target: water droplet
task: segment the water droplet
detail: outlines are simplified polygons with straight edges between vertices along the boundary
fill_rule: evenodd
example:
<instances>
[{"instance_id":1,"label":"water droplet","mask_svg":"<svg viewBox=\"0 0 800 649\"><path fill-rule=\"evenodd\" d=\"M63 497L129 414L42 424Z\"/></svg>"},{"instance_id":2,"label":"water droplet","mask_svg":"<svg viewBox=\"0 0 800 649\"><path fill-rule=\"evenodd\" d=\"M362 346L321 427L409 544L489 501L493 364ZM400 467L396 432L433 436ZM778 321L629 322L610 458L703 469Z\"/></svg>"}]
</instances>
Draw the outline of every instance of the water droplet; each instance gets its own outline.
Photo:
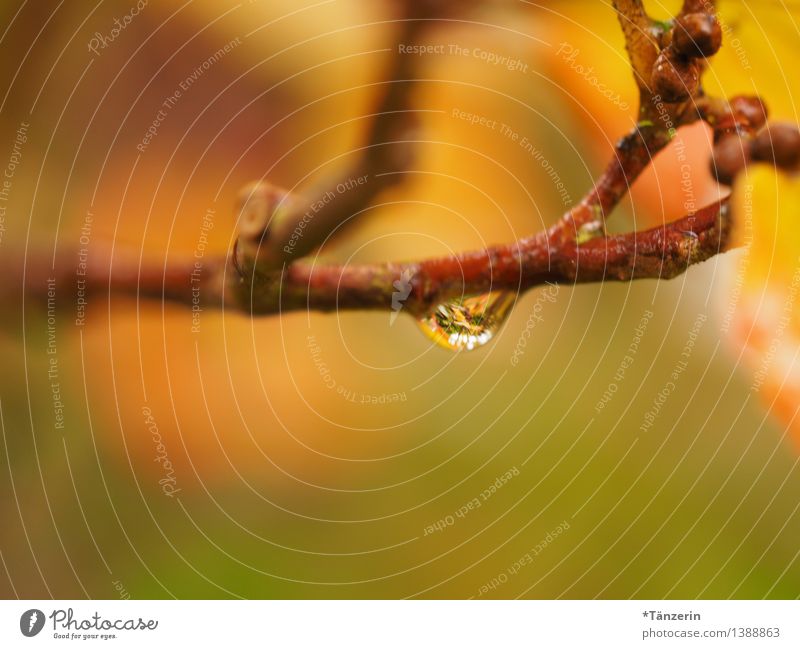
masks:
<instances>
[{"instance_id":1,"label":"water droplet","mask_svg":"<svg viewBox=\"0 0 800 649\"><path fill-rule=\"evenodd\" d=\"M491 340L510 314L515 300L515 293L508 291L495 291L489 293L457 300L439 305L428 315L420 319L419 324L424 333L432 340L440 346L453 351L472 350L484 345Z\"/></svg>"}]
</instances>

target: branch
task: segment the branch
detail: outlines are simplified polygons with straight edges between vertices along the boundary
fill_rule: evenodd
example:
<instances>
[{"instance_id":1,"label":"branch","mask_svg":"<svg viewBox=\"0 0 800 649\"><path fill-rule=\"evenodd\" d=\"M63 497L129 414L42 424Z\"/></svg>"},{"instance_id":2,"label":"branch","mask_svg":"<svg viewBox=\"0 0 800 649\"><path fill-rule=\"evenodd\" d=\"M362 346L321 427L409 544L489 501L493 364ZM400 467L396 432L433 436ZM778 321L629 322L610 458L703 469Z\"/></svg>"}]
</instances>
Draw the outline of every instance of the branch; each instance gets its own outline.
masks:
<instances>
[{"instance_id":1,"label":"branch","mask_svg":"<svg viewBox=\"0 0 800 649\"><path fill-rule=\"evenodd\" d=\"M577 240L563 241L560 223L548 231L509 245L495 246L469 253L405 264L393 263L354 266L324 265L302 262L288 266L282 274L251 289L225 259L205 260L201 276L192 284L193 260L173 261L167 266L154 262L140 264L134 257L116 256L113 265L106 260L93 260L83 279L86 296L127 295L139 298L164 299L189 306L201 299L202 309L227 307L260 316L295 310L391 309L395 282L402 277L410 277L411 292L403 304L404 311L420 317L441 303L464 296L498 290L521 292L546 283L568 284L607 281L628 281L641 278L668 279L681 274L689 267L728 249L730 225L727 199L681 219L651 230L595 238L579 244ZM24 287L18 283L3 284L4 299L21 288L28 294L45 294L48 280L54 280L57 286L75 284L75 258L62 254L54 270L32 258ZM3 266L8 265L9 257L4 257ZM12 266L20 269L19 259ZM554 247L551 238L559 239Z\"/></svg>"},{"instance_id":2,"label":"branch","mask_svg":"<svg viewBox=\"0 0 800 649\"><path fill-rule=\"evenodd\" d=\"M204 261L202 273L196 276L192 260L147 265L117 255L113 264L95 259L85 277L85 293L119 293L174 301L195 308L228 308L259 316L292 310L391 309L398 279L410 285L403 311L422 317L439 303L498 290L523 291L545 283L574 283L671 278L729 248L731 217L727 199L666 225L646 231L607 236L604 222L635 180L680 127L702 118L714 129L715 147L712 163L720 182L731 182L750 161L765 161L795 172L800 166L800 133L794 125L767 125L767 111L759 97L738 97L727 101L706 96L698 80L707 59L719 46L719 26L713 14L713 3L687 1L674 24L653 26L638 0L615 0L637 80L650 79L652 87L640 83L640 116L651 116L618 142L611 161L586 197L549 229L516 242L454 256L415 262L355 266L319 265L307 258L292 262L274 246L298 220L309 203L263 183L247 190L241 215L239 240L229 256ZM380 102L358 170L372 171L375 166L399 164L388 146L410 124L403 116L410 115L406 83L392 83ZM368 203L377 189L356 190L349 199L315 211L314 224L290 252L292 258L313 250L340 222ZM53 273L43 273L48 264L34 261L24 283L8 281L14 276L6 271L5 292L21 288L44 294L46 276L58 275L59 281L74 282L75 253L62 257ZM435 2L427 0L419 4L406 0L405 37L414 38ZM398 78L409 76L408 60L395 57L393 71Z\"/></svg>"},{"instance_id":3,"label":"branch","mask_svg":"<svg viewBox=\"0 0 800 649\"><path fill-rule=\"evenodd\" d=\"M326 311L346 309L391 309L394 280L410 276L411 291L403 306L410 313L418 316L430 311L438 304L467 295L474 295L496 290L523 291L546 283L582 283L608 280L625 281L642 278L670 278L682 273L691 265L707 259L727 248L730 226L726 201L708 207L692 215L655 229L593 239L581 244L574 240L564 242L560 224L546 234L539 234L510 245L496 246L479 251L415 263L356 266L317 266L307 263L292 264L281 277L250 289L243 285L228 304L235 307L249 301L254 314L267 314L299 308ZM557 247L552 245L551 236L559 239Z\"/></svg>"}]
</instances>

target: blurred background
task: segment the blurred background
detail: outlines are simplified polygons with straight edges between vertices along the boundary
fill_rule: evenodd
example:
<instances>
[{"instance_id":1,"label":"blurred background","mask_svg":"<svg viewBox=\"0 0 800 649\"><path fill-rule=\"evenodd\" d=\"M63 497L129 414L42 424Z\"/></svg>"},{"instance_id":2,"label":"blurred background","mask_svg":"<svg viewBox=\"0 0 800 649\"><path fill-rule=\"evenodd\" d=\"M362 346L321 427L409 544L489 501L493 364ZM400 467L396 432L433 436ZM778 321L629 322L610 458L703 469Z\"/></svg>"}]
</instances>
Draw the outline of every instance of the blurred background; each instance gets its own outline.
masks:
<instances>
[{"instance_id":1,"label":"blurred background","mask_svg":"<svg viewBox=\"0 0 800 649\"><path fill-rule=\"evenodd\" d=\"M151 301L91 296L82 315L78 281L2 304L0 595L9 598L405 598L664 598L796 598L800 593L799 366L797 181L755 168L733 188L740 250L713 258L674 280L548 288L520 295L508 320L489 345L459 355L435 346L406 314L391 325L389 313L295 313L260 319L206 310L195 322L189 309ZM41 271L57 251L84 249L87 259L132 252L156 264L193 254L225 255L236 234L234 202L240 187L257 178L300 189L353 161L397 46L397 3L359 0L142 1L35 3L12 0L1 5L0 163L8 181L0 201L0 258L24 255L26 272ZM417 160L404 182L381 194L357 225L319 251L321 259L345 263L418 259L515 240L552 223L590 188L618 138L635 125L637 98L614 11L607 1L470 1L424 32L434 50L418 57L412 100L422 126ZM719 0L725 43L706 77L706 89L722 96L757 92L766 98L774 118L797 122L795 69L800 6L790 2ZM711 201L719 192L708 171L709 133L700 125L681 131L609 223L614 231L651 227ZM652 14L667 20L680 2L648 2Z\"/></svg>"}]
</instances>

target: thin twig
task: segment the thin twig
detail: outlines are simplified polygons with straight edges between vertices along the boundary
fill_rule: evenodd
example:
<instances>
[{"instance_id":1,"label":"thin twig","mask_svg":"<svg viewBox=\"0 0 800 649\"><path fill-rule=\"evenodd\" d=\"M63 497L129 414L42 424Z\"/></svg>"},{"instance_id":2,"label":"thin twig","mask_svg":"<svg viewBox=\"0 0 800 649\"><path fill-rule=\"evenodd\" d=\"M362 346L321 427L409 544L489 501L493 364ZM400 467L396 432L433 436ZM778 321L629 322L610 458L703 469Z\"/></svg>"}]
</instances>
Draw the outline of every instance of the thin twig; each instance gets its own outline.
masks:
<instances>
[{"instance_id":1,"label":"thin twig","mask_svg":"<svg viewBox=\"0 0 800 649\"><path fill-rule=\"evenodd\" d=\"M364 144L356 162L332 178L327 178L301 195L290 195L264 183L256 183L245 189L240 198L240 218L247 221L240 234L237 244L237 262L244 273L264 274L304 257L325 242L334 231L338 236L356 221L353 217L370 204L377 194L402 181L404 177L400 172L408 168L412 162L418 124L409 95L414 81L415 57L401 53L400 47L415 44L430 25L433 4L428 0L406 0L402 6L397 39L385 77L385 88L374 108L372 121L367 130Z\"/></svg>"},{"instance_id":2,"label":"thin twig","mask_svg":"<svg viewBox=\"0 0 800 649\"><path fill-rule=\"evenodd\" d=\"M650 74L658 53L658 49L654 29L654 23L646 13L642 0L613 0L613 5L617 12L618 17L626 42L626 48L636 82L642 92L649 93Z\"/></svg>"}]
</instances>

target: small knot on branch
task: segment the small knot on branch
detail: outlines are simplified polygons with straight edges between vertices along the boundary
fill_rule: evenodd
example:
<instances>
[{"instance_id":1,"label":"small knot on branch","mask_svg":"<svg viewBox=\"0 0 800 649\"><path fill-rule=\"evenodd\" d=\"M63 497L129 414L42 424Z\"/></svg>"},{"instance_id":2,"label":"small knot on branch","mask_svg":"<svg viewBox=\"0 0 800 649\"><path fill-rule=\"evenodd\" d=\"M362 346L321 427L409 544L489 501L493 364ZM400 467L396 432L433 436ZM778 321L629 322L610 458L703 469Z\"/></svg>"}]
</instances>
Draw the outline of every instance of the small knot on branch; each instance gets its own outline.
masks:
<instances>
[{"instance_id":1,"label":"small knot on branch","mask_svg":"<svg viewBox=\"0 0 800 649\"><path fill-rule=\"evenodd\" d=\"M273 269L282 266L283 257L279 243L285 238L287 226L291 223L291 216L302 202L301 198L290 193L286 190L264 181L255 181L244 187L240 192L238 198L238 224L239 234L233 253L233 261L236 269L243 278L249 279L255 275L264 274L265 269Z\"/></svg>"},{"instance_id":2,"label":"small knot on branch","mask_svg":"<svg viewBox=\"0 0 800 649\"><path fill-rule=\"evenodd\" d=\"M665 46L659 54L653 67L651 78L653 92L661 97L666 103L677 103L686 102L697 94L700 88L700 80L706 59L718 52L722 42L722 31L716 16L710 13L696 12L679 16L664 37Z\"/></svg>"},{"instance_id":3,"label":"small knot on branch","mask_svg":"<svg viewBox=\"0 0 800 649\"><path fill-rule=\"evenodd\" d=\"M708 58L717 53L721 46L722 40L722 30L715 15L707 13L691 13L680 17L676 20L671 32L672 37L671 44L678 53L684 56L692 58Z\"/></svg>"},{"instance_id":4,"label":"small knot on branch","mask_svg":"<svg viewBox=\"0 0 800 649\"><path fill-rule=\"evenodd\" d=\"M687 101L698 91L701 71L699 64L695 60L677 52L671 45L661 52L656 60L651 77L651 83L654 93L658 95L667 103L679 103Z\"/></svg>"},{"instance_id":5,"label":"small knot on branch","mask_svg":"<svg viewBox=\"0 0 800 649\"><path fill-rule=\"evenodd\" d=\"M795 173L800 169L800 130L796 125L788 123L772 123L766 125L756 133L751 130L742 130L738 132L724 134L715 145L711 163L712 172L721 184L732 185L737 175L753 162L761 162L770 164L786 172Z\"/></svg>"}]
</instances>

